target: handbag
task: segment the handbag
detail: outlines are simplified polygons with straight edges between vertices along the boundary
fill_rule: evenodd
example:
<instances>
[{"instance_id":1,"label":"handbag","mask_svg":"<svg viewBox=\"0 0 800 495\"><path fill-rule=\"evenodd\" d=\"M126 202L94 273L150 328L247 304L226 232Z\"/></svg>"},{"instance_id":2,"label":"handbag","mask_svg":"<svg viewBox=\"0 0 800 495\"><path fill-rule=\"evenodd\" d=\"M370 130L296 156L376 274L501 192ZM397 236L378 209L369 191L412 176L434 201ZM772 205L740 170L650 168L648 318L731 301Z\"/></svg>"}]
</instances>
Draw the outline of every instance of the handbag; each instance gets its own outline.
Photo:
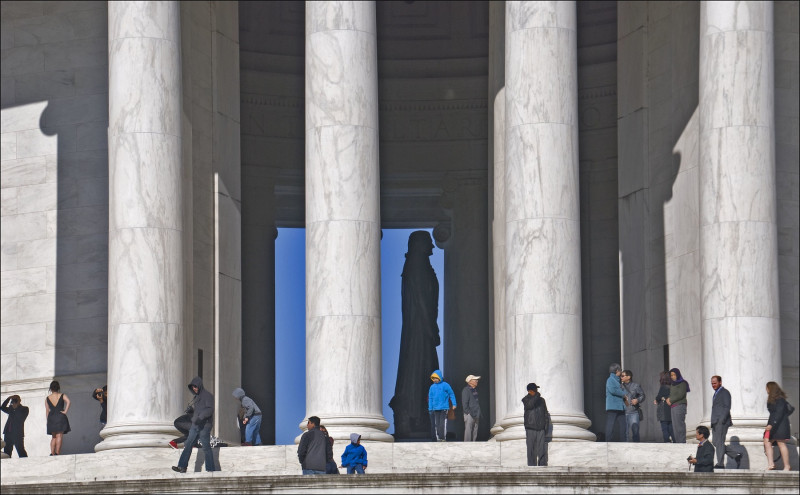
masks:
<instances>
[{"instance_id":1,"label":"handbag","mask_svg":"<svg viewBox=\"0 0 800 495\"><path fill-rule=\"evenodd\" d=\"M448 398L448 402L449 406L447 413L447 420L455 420L455 410L453 409L452 400Z\"/></svg>"},{"instance_id":2,"label":"handbag","mask_svg":"<svg viewBox=\"0 0 800 495\"><path fill-rule=\"evenodd\" d=\"M785 402L786 406L786 410L787 416L793 414L795 410L795 408L790 404L789 404L788 401Z\"/></svg>"}]
</instances>

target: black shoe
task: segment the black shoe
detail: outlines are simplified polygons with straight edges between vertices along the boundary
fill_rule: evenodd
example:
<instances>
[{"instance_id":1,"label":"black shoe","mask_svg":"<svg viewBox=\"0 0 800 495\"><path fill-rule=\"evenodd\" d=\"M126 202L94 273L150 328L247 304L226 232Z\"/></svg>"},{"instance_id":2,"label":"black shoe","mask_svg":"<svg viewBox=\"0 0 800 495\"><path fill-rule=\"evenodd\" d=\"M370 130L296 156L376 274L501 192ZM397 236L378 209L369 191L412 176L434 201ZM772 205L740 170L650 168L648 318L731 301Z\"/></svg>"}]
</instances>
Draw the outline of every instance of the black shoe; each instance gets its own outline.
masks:
<instances>
[{"instance_id":1,"label":"black shoe","mask_svg":"<svg viewBox=\"0 0 800 495\"><path fill-rule=\"evenodd\" d=\"M188 468L176 466L172 466L172 470L179 473L186 473Z\"/></svg>"},{"instance_id":2,"label":"black shoe","mask_svg":"<svg viewBox=\"0 0 800 495\"><path fill-rule=\"evenodd\" d=\"M737 453L734 459L736 463L736 468L739 469L740 467L740 465L743 455L742 453Z\"/></svg>"},{"instance_id":3,"label":"black shoe","mask_svg":"<svg viewBox=\"0 0 800 495\"><path fill-rule=\"evenodd\" d=\"M724 465L720 464L718 464L714 466L714 469L725 469Z\"/></svg>"}]
</instances>

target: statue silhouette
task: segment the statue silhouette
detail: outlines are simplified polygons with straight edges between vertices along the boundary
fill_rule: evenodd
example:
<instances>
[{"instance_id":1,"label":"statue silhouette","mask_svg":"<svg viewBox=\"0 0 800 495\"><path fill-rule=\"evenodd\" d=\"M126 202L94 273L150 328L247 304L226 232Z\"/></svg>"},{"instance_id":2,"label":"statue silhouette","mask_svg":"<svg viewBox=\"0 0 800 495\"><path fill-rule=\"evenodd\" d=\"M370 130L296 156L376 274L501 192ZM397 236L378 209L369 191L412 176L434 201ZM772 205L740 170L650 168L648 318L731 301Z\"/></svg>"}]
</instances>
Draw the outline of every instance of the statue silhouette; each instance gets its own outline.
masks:
<instances>
[{"instance_id":1,"label":"statue silhouette","mask_svg":"<svg viewBox=\"0 0 800 495\"><path fill-rule=\"evenodd\" d=\"M439 329L437 323L438 309L439 284L429 258L432 254L434 246L430 235L427 231L415 231L409 236L408 249L402 275L402 324L401 341L395 395L389 403L394 412L395 438L430 438L430 425L427 407L427 394L431 383L430 374L440 367L436 348L440 343Z\"/></svg>"}]
</instances>

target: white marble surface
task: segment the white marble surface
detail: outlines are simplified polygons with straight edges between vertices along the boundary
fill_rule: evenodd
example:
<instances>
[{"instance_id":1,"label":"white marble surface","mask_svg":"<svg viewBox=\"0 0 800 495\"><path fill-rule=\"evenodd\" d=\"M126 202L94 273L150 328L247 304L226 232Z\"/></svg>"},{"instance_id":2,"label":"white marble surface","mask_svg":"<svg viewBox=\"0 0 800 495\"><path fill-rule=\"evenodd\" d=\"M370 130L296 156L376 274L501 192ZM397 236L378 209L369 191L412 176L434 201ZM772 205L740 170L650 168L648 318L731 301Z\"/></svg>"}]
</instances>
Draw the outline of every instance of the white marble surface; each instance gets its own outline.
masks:
<instances>
[{"instance_id":1,"label":"white marble surface","mask_svg":"<svg viewBox=\"0 0 800 495\"><path fill-rule=\"evenodd\" d=\"M506 384L506 357L508 351L506 345L506 316L505 295L506 273L505 246L505 225L506 221L505 208L505 87L497 93L494 104L493 208L492 233L494 326L494 367L495 423L494 427L498 426L498 421L505 417L507 389Z\"/></svg>"},{"instance_id":2,"label":"white marble surface","mask_svg":"<svg viewBox=\"0 0 800 495\"><path fill-rule=\"evenodd\" d=\"M179 411L188 377L183 376L183 356L175 351L183 346L183 319L184 315L182 241L183 237L181 155L181 114L180 17L178 2L116 2L109 5L109 202L110 219L109 242L109 352L108 375L109 401L108 424L102 433L104 440L96 450L162 445L171 438L175 411ZM132 389L141 393L130 394Z\"/></svg>"},{"instance_id":3,"label":"white marble surface","mask_svg":"<svg viewBox=\"0 0 800 495\"><path fill-rule=\"evenodd\" d=\"M503 440L521 439L521 399L529 382L539 383L546 398L549 391L559 391L549 406L555 424L554 435L574 439L593 439L594 435L584 429L590 424L583 414L583 370L581 360L567 359L582 354L579 192L577 138L577 86L576 7L574 2L508 2L506 13L506 104L505 187L506 329L506 346L509 352L506 364L506 418L501 424L506 428L497 438Z\"/></svg>"},{"instance_id":4,"label":"white marble surface","mask_svg":"<svg viewBox=\"0 0 800 495\"><path fill-rule=\"evenodd\" d=\"M306 7L306 46L305 96L306 106L306 363L306 416L318 415L335 439L347 439L352 430L371 440L392 441L392 437L384 433L388 425L381 413L380 232L378 140L376 26L374 2L307 2Z\"/></svg>"},{"instance_id":5,"label":"white marble surface","mask_svg":"<svg viewBox=\"0 0 800 495\"><path fill-rule=\"evenodd\" d=\"M755 440L765 422L766 381L782 381L779 304L775 166L773 23L773 2L703 2L700 13L700 238L701 254L703 363L704 379L718 373L732 391L732 416L742 438ZM705 400L704 417L710 417L711 401Z\"/></svg>"}]
</instances>

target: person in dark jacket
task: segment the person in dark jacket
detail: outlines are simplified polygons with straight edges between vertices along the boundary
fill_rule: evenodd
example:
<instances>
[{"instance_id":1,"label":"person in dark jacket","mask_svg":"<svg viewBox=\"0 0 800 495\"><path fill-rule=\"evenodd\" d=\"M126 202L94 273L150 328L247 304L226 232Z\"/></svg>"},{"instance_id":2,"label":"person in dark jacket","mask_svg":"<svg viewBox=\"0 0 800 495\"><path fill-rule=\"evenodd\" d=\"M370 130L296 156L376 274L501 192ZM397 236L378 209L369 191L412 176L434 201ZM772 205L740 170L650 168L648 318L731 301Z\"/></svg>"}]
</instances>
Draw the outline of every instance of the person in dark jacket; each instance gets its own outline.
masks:
<instances>
[{"instance_id":1,"label":"person in dark jacket","mask_svg":"<svg viewBox=\"0 0 800 495\"><path fill-rule=\"evenodd\" d=\"M210 433L213 422L214 404L214 396L203 387L202 379L198 376L194 378L188 386L189 390L196 396L191 422L191 427L177 466L171 467L175 472L186 473L193 446L199 437L204 453L206 472L216 471L211 442Z\"/></svg>"},{"instance_id":2,"label":"person in dark jacket","mask_svg":"<svg viewBox=\"0 0 800 495\"><path fill-rule=\"evenodd\" d=\"M249 445L256 446L261 444L260 430L262 413L260 409L252 399L245 395L245 391L241 388L236 388L233 392L233 397L240 401L241 405L245 410L242 420L242 424L245 428L245 445Z\"/></svg>"},{"instance_id":3,"label":"person in dark jacket","mask_svg":"<svg viewBox=\"0 0 800 495\"><path fill-rule=\"evenodd\" d=\"M660 374L660 388L653 403L657 406L657 418L660 423L664 443L674 443L674 433L672 428L671 411L669 406L666 401L670 393L670 375L668 371L662 371Z\"/></svg>"},{"instance_id":4,"label":"person in dark jacket","mask_svg":"<svg viewBox=\"0 0 800 495\"><path fill-rule=\"evenodd\" d=\"M478 381L481 377L473 375L467 375L466 380L467 385L462 390L462 404L464 415L465 430L464 439L465 442L476 441L481 412L479 402L477 389Z\"/></svg>"},{"instance_id":5,"label":"person in dark jacket","mask_svg":"<svg viewBox=\"0 0 800 495\"><path fill-rule=\"evenodd\" d=\"M696 457L689 456L688 461L691 464L695 465L695 472L714 472L715 452L714 447L708 439L710 433L707 427L703 426L698 426L696 430L696 438L699 442L697 450Z\"/></svg>"},{"instance_id":6,"label":"person in dark jacket","mask_svg":"<svg viewBox=\"0 0 800 495\"><path fill-rule=\"evenodd\" d=\"M107 405L108 401L107 390L107 385L105 385L101 388L94 389L92 397L100 403L101 407L101 411L99 419L100 423L105 426L107 422Z\"/></svg>"},{"instance_id":7,"label":"person in dark jacket","mask_svg":"<svg viewBox=\"0 0 800 495\"><path fill-rule=\"evenodd\" d=\"M19 395L13 395L5 399L0 409L9 416L3 430L5 445L3 451L10 457L13 448L16 448L17 453L20 458L27 457L27 453L24 446L24 423L29 413L29 408L21 405L21 399Z\"/></svg>"},{"instance_id":8,"label":"person in dark jacket","mask_svg":"<svg viewBox=\"0 0 800 495\"><path fill-rule=\"evenodd\" d=\"M323 425L319 425L318 429L324 433L331 447L331 451L327 455L329 456L326 460L326 470L325 474L340 474L338 470L337 465L333 458L333 448L335 441L333 437L328 433L327 428Z\"/></svg>"},{"instance_id":9,"label":"person in dark jacket","mask_svg":"<svg viewBox=\"0 0 800 495\"><path fill-rule=\"evenodd\" d=\"M725 445L726 436L729 427L733 425L731 418L731 395L729 391L722 386L722 379L720 375L716 375L711 377L711 385L714 392L712 399L712 405L710 421L712 436L712 443L714 446L717 458L717 462L714 467L718 469L724 469L724 458L725 454L734 459L738 469L742 458L742 453L736 451Z\"/></svg>"},{"instance_id":10,"label":"person in dark jacket","mask_svg":"<svg viewBox=\"0 0 800 495\"><path fill-rule=\"evenodd\" d=\"M298 448L298 458L302 468L302 475L326 474L327 459L332 457L332 447L325 434L318 427L320 424L320 418L315 416L310 416L307 422L307 430L302 436Z\"/></svg>"},{"instance_id":11,"label":"person in dark jacket","mask_svg":"<svg viewBox=\"0 0 800 495\"><path fill-rule=\"evenodd\" d=\"M785 393L776 382L769 381L766 386L766 390L768 395L767 404L767 408L769 412L769 416L764 437L764 445L765 451L768 461L768 470L775 470L773 446L777 443L783 462L783 471L790 471L791 467L788 461L789 457L786 441L790 438L789 408Z\"/></svg>"},{"instance_id":12,"label":"person in dark jacket","mask_svg":"<svg viewBox=\"0 0 800 495\"><path fill-rule=\"evenodd\" d=\"M538 386L534 383L527 384L527 395L523 397L522 401L524 405L524 426L526 434L527 456L528 466L547 466L548 457L547 450L547 445L545 438L548 424L548 414L546 402L538 391Z\"/></svg>"}]
</instances>

